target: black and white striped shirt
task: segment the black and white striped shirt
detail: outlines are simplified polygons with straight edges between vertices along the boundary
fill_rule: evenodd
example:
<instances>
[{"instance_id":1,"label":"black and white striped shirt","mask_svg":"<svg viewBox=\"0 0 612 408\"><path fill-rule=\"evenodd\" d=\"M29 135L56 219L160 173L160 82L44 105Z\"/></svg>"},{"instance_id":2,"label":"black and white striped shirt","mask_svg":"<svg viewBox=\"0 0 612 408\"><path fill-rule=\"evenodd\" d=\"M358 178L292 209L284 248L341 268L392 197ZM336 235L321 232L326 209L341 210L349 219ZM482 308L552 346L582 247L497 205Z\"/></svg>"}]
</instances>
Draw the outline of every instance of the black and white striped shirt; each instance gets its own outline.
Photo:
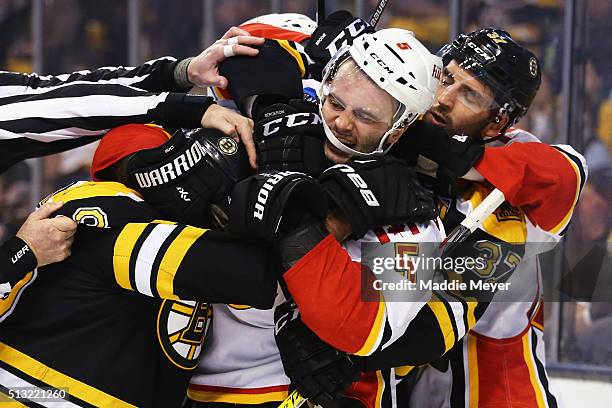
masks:
<instances>
[{"instance_id":1,"label":"black and white striped shirt","mask_svg":"<svg viewBox=\"0 0 612 408\"><path fill-rule=\"evenodd\" d=\"M164 57L136 67L104 67L91 71L83 71L54 76L40 76L0 71L0 174L15 163L27 158L38 157L63 151L92 142L114 127L129 123L142 123L155 122L168 127L199 127L203 113L213 101L207 96L188 95L174 80L174 69L177 63L176 58ZM36 259L25 243L17 237L13 237L0 246L0 297L5 296L10 292L12 286L36 266Z\"/></svg>"},{"instance_id":2,"label":"black and white striped shirt","mask_svg":"<svg viewBox=\"0 0 612 408\"><path fill-rule=\"evenodd\" d=\"M0 71L0 173L23 159L42 156L67 150L96 140L111 128L128 123L144 123L153 122L169 127L198 127L205 109L212 103L211 97L187 95L185 89L176 84L173 71L178 61L171 57L163 57L136 67L104 67L91 71L82 71L54 76L40 76Z\"/></svg>"}]
</instances>

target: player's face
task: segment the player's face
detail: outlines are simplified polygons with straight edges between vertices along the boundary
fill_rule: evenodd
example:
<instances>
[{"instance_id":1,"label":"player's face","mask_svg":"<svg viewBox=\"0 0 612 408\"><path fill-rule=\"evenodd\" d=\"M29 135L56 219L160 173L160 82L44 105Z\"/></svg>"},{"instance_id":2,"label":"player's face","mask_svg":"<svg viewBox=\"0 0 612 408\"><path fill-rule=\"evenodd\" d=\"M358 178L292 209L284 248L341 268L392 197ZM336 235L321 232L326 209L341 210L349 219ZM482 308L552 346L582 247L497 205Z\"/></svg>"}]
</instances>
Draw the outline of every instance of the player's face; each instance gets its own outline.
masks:
<instances>
[{"instance_id":1,"label":"player's face","mask_svg":"<svg viewBox=\"0 0 612 408\"><path fill-rule=\"evenodd\" d=\"M341 65L330 85L329 91L322 108L323 118L335 136L348 147L361 152L369 153L375 150L386 131L390 129L397 104L391 96L371 81L367 76L357 69L355 63L349 60ZM326 157L336 163L345 163L352 156L339 150L326 140L324 150Z\"/></svg>"},{"instance_id":2,"label":"player's face","mask_svg":"<svg viewBox=\"0 0 612 408\"><path fill-rule=\"evenodd\" d=\"M425 116L425 120L445 128L454 134L465 134L478 137L484 137L485 128L491 121L491 111L497 107L491 89L478 79L470 72L462 68L454 60L444 67L442 81L436 93L434 103Z\"/></svg>"}]
</instances>

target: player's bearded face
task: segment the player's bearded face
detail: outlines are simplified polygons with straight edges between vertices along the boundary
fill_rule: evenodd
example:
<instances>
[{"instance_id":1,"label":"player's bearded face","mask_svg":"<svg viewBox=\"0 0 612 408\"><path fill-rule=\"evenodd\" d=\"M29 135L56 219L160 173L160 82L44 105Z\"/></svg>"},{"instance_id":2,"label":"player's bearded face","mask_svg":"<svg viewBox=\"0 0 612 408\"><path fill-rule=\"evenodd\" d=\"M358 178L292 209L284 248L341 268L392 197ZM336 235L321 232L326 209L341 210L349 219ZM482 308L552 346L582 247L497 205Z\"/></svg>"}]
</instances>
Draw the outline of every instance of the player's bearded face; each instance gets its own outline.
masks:
<instances>
[{"instance_id":1,"label":"player's bearded face","mask_svg":"<svg viewBox=\"0 0 612 408\"><path fill-rule=\"evenodd\" d=\"M491 89L470 72L462 68L453 59L444 69L441 84L436 93L434 103L425 116L425 120L445 128L455 134L465 134L476 137L482 137L483 130L492 118L491 112L497 111L499 107L495 101Z\"/></svg>"},{"instance_id":2,"label":"player's bearded face","mask_svg":"<svg viewBox=\"0 0 612 408\"><path fill-rule=\"evenodd\" d=\"M332 132L344 145L360 152L369 153L376 149L382 137L392 124L393 117L397 104L391 96L371 81L364 73L359 70L353 61L349 60L340 66L329 86L329 91L322 108L323 117ZM339 150L326 140L324 148L326 157L333 162L340 163L348 161L351 156Z\"/></svg>"}]
</instances>

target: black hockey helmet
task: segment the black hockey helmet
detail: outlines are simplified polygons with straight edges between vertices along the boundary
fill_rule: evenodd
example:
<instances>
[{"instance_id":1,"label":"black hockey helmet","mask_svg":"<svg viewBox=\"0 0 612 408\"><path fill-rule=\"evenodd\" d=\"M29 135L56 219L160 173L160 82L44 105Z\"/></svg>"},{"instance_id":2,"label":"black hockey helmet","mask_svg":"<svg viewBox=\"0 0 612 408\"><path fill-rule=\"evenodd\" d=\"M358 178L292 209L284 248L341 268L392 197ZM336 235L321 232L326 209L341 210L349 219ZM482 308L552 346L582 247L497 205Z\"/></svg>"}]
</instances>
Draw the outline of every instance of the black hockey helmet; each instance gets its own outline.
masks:
<instances>
[{"instance_id":1,"label":"black hockey helmet","mask_svg":"<svg viewBox=\"0 0 612 408\"><path fill-rule=\"evenodd\" d=\"M503 134L508 127L513 125L526 113L540 86L541 80L540 64L537 58L532 52L515 42L507 31L491 28L485 28L465 34L461 34L453 42L442 47L438 53L446 67L453 59L463 68L471 72L493 90L496 102L500 105L497 120L505 113L509 118L509 124L499 133Z\"/></svg>"}]
</instances>

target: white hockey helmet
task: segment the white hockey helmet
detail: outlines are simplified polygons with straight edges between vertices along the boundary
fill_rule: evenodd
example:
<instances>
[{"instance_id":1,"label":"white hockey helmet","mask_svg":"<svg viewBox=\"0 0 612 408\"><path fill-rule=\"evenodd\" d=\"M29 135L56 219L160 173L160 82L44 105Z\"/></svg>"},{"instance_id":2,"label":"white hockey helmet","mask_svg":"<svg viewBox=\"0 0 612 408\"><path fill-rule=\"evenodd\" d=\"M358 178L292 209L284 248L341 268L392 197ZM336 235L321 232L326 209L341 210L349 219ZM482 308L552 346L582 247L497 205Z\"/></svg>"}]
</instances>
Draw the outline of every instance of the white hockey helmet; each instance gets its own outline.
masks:
<instances>
[{"instance_id":1,"label":"white hockey helmet","mask_svg":"<svg viewBox=\"0 0 612 408\"><path fill-rule=\"evenodd\" d=\"M393 123L383 136L374 152L361 152L350 148L337 139L325 121L323 123L326 135L331 144L345 153L360 156L367 156L386 153L391 146L386 143L387 139L393 131L410 125L420 114L424 114L433 103L442 72L442 61L415 38L411 31L395 28L389 28L366 34L356 38L351 46L341 48L332 58L324 69L322 82L318 92L320 113L330 90L331 83L340 66L349 59L353 60L362 72L366 74L373 82L399 102L399 106L393 118Z\"/></svg>"},{"instance_id":2,"label":"white hockey helmet","mask_svg":"<svg viewBox=\"0 0 612 408\"><path fill-rule=\"evenodd\" d=\"M261 24L265 24L285 29L302 33L302 34L311 35L317 27L316 22L306 15L297 13L273 13L256 17L252 19L248 20L240 25L260 23Z\"/></svg>"}]
</instances>

